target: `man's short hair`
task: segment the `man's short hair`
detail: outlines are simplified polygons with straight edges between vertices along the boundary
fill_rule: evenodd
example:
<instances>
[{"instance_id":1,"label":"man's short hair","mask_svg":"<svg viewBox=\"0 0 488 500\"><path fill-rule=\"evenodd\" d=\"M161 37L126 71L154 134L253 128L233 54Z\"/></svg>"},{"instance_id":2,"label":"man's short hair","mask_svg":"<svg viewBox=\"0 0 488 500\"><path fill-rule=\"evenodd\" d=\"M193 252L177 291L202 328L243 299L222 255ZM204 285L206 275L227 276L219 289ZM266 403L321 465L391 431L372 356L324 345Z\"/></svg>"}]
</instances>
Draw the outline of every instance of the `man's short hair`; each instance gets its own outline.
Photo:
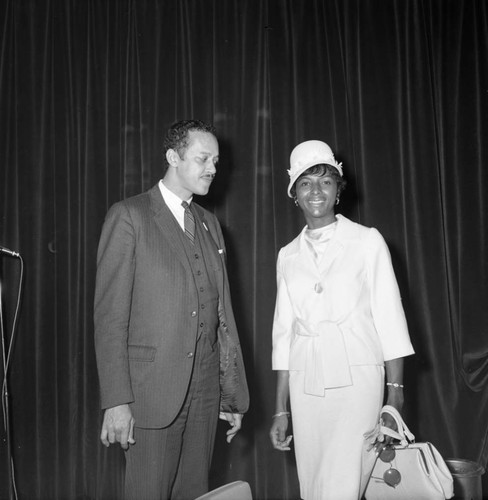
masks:
<instances>
[{"instance_id":1,"label":"man's short hair","mask_svg":"<svg viewBox=\"0 0 488 500\"><path fill-rule=\"evenodd\" d=\"M205 122L198 120L183 120L173 123L165 135L163 146L164 152L164 163L165 171L169 166L166 157L166 152L171 149L175 150L181 158L183 158L188 147L189 139L189 131L197 131L210 133L216 137L216 130L214 126Z\"/></svg>"}]
</instances>

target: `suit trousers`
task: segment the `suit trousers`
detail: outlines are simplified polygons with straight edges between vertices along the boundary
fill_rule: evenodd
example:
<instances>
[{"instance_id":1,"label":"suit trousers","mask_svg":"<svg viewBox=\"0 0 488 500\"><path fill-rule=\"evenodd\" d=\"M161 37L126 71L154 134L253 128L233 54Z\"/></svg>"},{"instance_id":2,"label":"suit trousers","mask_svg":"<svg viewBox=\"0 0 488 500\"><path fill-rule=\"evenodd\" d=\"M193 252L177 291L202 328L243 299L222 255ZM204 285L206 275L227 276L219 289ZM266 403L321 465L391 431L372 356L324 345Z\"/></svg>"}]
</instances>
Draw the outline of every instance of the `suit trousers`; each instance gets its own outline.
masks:
<instances>
[{"instance_id":1,"label":"suit trousers","mask_svg":"<svg viewBox=\"0 0 488 500\"><path fill-rule=\"evenodd\" d=\"M208 476L212 457L219 411L220 394L219 381L219 361L218 342L213 344L204 332L197 342L193 372L187 395L181 410L173 423L163 429L146 429L137 427L137 420L134 435L136 443L130 447L126 454L125 500L192 500L208 491Z\"/></svg>"}]
</instances>

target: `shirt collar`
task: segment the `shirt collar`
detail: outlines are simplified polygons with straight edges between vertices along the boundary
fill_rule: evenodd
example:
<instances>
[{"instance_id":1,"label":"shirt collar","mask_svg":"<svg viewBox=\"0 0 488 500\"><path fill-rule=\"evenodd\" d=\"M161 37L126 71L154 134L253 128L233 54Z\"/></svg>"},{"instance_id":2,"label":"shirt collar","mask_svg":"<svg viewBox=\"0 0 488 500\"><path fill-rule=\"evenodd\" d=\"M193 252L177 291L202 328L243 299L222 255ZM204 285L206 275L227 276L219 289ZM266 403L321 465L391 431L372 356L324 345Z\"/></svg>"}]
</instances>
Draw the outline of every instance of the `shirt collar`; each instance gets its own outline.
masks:
<instances>
[{"instance_id":1,"label":"shirt collar","mask_svg":"<svg viewBox=\"0 0 488 500\"><path fill-rule=\"evenodd\" d=\"M168 188L164 184L163 180L159 180L159 188L165 202L172 211L181 211L179 210L185 211L181 205L182 201L186 201L190 205L192 201L192 196L187 200L182 200L174 193Z\"/></svg>"}]
</instances>

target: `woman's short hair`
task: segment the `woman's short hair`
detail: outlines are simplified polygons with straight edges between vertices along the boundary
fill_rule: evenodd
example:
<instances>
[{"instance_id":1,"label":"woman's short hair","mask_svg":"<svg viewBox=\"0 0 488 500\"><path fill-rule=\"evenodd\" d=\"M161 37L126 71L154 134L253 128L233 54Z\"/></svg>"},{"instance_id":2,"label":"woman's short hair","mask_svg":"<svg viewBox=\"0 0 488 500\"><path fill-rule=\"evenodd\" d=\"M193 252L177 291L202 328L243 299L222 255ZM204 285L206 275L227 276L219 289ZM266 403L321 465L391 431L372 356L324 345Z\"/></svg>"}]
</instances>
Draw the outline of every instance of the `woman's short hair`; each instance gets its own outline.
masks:
<instances>
[{"instance_id":1,"label":"woman's short hair","mask_svg":"<svg viewBox=\"0 0 488 500\"><path fill-rule=\"evenodd\" d=\"M296 197L296 184L302 176L312 175L316 175L321 177L327 175L332 177L336 180L337 186L337 195L339 196L345 188L348 182L340 175L338 171L334 166L327 164L318 164L314 165L303 172L297 179L290 190L292 197Z\"/></svg>"}]
</instances>

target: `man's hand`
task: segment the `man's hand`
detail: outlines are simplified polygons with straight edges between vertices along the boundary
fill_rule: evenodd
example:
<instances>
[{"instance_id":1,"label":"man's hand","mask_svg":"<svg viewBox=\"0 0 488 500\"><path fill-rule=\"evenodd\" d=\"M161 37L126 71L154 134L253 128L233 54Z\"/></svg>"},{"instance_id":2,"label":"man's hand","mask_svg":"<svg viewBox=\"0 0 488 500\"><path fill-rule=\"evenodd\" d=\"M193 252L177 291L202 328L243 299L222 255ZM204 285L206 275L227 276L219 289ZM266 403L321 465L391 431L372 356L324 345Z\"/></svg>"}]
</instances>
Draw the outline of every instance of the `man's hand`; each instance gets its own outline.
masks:
<instances>
[{"instance_id":1,"label":"man's hand","mask_svg":"<svg viewBox=\"0 0 488 500\"><path fill-rule=\"evenodd\" d=\"M129 444L134 444L133 431L135 421L132 415L130 408L128 404L124 404L110 408L105 410L100 439L107 448L111 444L118 442L124 450L128 450Z\"/></svg>"},{"instance_id":2,"label":"man's hand","mask_svg":"<svg viewBox=\"0 0 488 500\"><path fill-rule=\"evenodd\" d=\"M231 429L227 431L227 437L226 439L229 444L241 427L243 415L238 413L233 413L219 412L219 418L223 420L227 420L231 426Z\"/></svg>"}]
</instances>

